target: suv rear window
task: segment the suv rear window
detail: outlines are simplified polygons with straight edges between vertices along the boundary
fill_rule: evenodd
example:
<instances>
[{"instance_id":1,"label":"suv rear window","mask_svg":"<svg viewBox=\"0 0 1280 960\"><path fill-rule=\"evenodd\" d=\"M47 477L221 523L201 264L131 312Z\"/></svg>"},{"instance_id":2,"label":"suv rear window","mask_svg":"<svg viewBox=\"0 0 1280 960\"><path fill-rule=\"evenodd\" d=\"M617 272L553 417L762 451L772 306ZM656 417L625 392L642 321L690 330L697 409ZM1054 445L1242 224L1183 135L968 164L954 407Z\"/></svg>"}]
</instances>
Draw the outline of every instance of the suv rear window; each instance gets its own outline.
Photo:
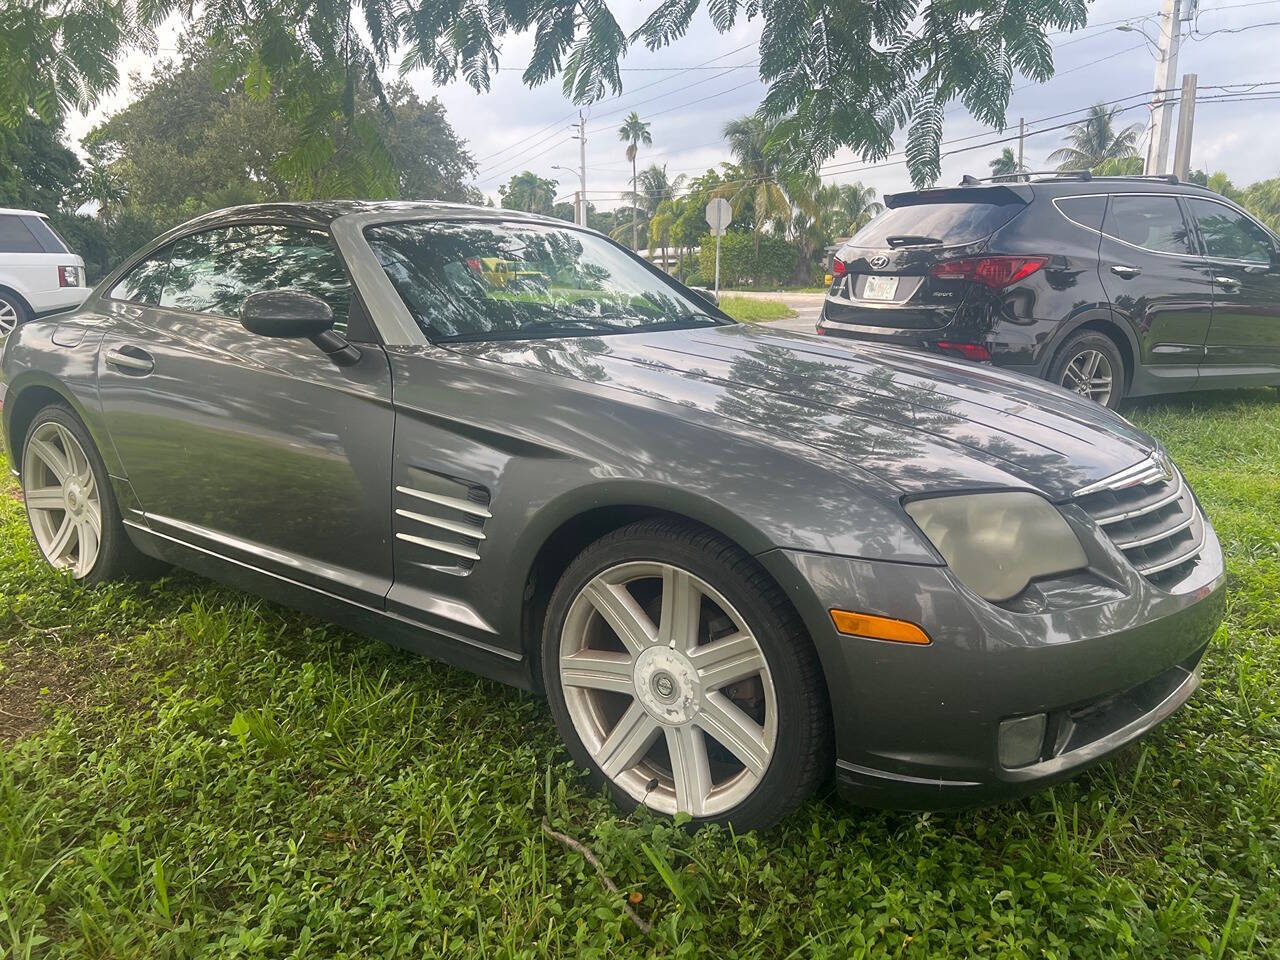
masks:
<instances>
[{"instance_id":1,"label":"suv rear window","mask_svg":"<svg viewBox=\"0 0 1280 960\"><path fill-rule=\"evenodd\" d=\"M29 229L43 248L45 253L67 253L68 249L62 240L43 218L37 217L23 217L24 221Z\"/></svg>"},{"instance_id":2,"label":"suv rear window","mask_svg":"<svg viewBox=\"0 0 1280 960\"><path fill-rule=\"evenodd\" d=\"M945 245L966 244L986 238L1010 221L1024 206L1019 203L999 204L963 201L910 204L885 210L854 235L849 242L849 246L883 248L890 246L888 237L905 235L935 238Z\"/></svg>"}]
</instances>

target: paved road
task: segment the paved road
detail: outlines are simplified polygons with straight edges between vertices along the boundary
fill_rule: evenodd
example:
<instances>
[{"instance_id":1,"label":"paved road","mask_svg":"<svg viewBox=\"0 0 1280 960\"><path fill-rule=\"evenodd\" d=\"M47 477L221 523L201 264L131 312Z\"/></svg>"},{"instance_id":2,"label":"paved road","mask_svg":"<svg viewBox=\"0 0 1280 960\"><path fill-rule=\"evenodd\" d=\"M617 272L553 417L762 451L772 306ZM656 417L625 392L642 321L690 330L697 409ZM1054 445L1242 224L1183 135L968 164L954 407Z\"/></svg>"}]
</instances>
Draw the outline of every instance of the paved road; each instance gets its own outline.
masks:
<instances>
[{"instance_id":1,"label":"paved road","mask_svg":"<svg viewBox=\"0 0 1280 960\"><path fill-rule=\"evenodd\" d=\"M746 298L779 301L785 304L796 312L796 316L785 320L773 321L771 325L810 333L814 331L823 300L825 294L809 292L770 292L734 291L732 295Z\"/></svg>"}]
</instances>

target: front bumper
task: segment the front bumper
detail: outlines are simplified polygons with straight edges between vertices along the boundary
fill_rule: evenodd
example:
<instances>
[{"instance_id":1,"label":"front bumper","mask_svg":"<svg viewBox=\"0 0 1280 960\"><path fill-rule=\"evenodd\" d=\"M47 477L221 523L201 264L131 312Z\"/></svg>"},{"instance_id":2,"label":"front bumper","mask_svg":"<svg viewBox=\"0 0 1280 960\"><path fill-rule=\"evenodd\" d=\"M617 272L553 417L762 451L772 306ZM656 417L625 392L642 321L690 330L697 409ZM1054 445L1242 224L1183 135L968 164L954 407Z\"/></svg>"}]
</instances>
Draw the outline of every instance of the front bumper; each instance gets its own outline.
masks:
<instances>
[{"instance_id":1,"label":"front bumper","mask_svg":"<svg viewBox=\"0 0 1280 960\"><path fill-rule=\"evenodd\" d=\"M1198 685L1198 663L1223 614L1225 587L1219 543L1209 529L1200 562L1175 593L1163 591L1132 570L1126 581L1098 594L1098 600L1036 613L1017 612L985 602L962 588L944 567L878 562L775 549L760 557L793 597L813 636L826 675L836 733L838 786L847 798L869 806L932 809L977 805L1013 797L1072 776L1148 733L1185 703ZM913 646L836 634L827 611L834 606L920 623L933 639L929 646ZM1003 767L997 756L1001 720L1046 713L1046 731L1038 761L1014 768Z\"/></svg>"}]
</instances>

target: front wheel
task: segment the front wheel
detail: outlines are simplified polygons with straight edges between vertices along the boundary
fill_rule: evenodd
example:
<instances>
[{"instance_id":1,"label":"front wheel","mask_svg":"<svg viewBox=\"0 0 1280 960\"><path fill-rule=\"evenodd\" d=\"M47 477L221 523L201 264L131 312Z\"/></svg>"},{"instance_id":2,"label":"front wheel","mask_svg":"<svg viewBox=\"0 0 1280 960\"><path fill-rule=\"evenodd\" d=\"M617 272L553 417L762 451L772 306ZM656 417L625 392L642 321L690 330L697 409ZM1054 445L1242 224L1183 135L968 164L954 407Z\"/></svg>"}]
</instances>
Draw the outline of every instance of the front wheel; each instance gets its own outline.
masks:
<instances>
[{"instance_id":1,"label":"front wheel","mask_svg":"<svg viewBox=\"0 0 1280 960\"><path fill-rule=\"evenodd\" d=\"M1115 409L1124 397L1126 384L1126 372L1123 358L1114 342L1106 334L1093 330L1084 330L1074 335L1060 348L1051 366L1049 380L1103 406Z\"/></svg>"},{"instance_id":2,"label":"front wheel","mask_svg":"<svg viewBox=\"0 0 1280 960\"><path fill-rule=\"evenodd\" d=\"M770 826L795 809L829 773L832 759L830 710L812 642L778 587L750 556L716 534L679 521L640 521L604 537L584 551L567 569L551 598L543 637L543 677L553 716L572 756L628 810L642 805L663 814L688 813L698 822L732 822L739 830Z\"/></svg>"}]
</instances>

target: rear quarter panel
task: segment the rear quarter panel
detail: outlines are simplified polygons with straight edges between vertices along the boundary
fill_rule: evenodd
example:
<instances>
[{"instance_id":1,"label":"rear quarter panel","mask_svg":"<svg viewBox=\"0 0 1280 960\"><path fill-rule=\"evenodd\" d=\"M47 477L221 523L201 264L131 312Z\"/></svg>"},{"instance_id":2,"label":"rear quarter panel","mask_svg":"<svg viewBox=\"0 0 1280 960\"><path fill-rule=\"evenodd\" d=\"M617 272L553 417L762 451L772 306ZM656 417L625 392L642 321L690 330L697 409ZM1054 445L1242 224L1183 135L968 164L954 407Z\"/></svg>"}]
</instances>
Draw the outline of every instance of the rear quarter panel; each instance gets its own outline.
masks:
<instances>
[{"instance_id":1,"label":"rear quarter panel","mask_svg":"<svg viewBox=\"0 0 1280 960\"><path fill-rule=\"evenodd\" d=\"M4 439L14 469L19 469L21 455L13 428L15 417L29 418L32 412L29 391L35 388L51 391L75 411L90 432L109 472L114 476L120 476L120 468L103 424L96 386L96 355L104 330L101 316L77 313L54 318L40 319L20 326L8 337L0 363L1 376L6 383L3 410Z\"/></svg>"}]
</instances>

